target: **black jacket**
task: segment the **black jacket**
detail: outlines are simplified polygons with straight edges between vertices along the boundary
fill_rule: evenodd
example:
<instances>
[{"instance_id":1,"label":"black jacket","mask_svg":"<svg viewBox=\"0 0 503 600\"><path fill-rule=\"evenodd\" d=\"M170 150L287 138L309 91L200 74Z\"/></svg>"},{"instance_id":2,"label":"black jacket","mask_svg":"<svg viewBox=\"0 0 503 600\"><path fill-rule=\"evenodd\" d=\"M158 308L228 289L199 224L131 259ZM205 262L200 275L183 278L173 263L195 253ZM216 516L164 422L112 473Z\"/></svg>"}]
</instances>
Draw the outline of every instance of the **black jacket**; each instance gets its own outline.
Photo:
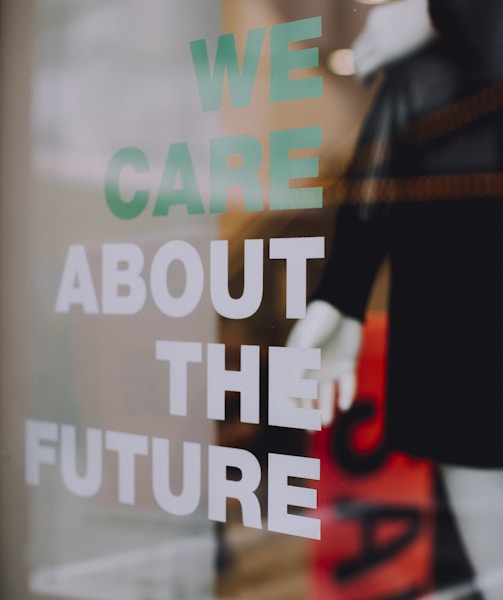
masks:
<instances>
[{"instance_id":1,"label":"black jacket","mask_svg":"<svg viewBox=\"0 0 503 600\"><path fill-rule=\"evenodd\" d=\"M451 38L442 37L436 44L390 68L362 132L348 177L348 197L337 216L335 242L315 298L328 301L348 315L363 319L371 285L381 261L388 256L391 264L390 317L388 370L387 441L390 448L444 462L477 466L503 466L503 87L493 61L480 62L483 51L468 65L454 49Z\"/></svg>"}]
</instances>

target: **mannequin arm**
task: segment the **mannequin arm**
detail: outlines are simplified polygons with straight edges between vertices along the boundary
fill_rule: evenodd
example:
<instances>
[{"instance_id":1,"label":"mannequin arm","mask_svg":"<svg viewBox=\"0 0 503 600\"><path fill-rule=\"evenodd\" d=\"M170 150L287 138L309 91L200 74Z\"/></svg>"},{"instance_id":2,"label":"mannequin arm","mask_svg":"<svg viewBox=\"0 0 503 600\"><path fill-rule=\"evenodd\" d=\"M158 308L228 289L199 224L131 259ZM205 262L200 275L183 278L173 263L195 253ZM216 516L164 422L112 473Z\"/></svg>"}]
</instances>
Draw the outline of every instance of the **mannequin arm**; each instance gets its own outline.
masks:
<instances>
[{"instance_id":1,"label":"mannequin arm","mask_svg":"<svg viewBox=\"0 0 503 600\"><path fill-rule=\"evenodd\" d=\"M424 46L434 38L435 32L430 20L428 11L427 0L397 0L394 2L376 7L369 12L364 28L353 44L353 51L356 70L359 77L363 80L369 80L382 68Z\"/></svg>"},{"instance_id":2,"label":"mannequin arm","mask_svg":"<svg viewBox=\"0 0 503 600\"><path fill-rule=\"evenodd\" d=\"M322 423L327 426L334 419L335 383L337 391L337 402L340 410L347 410L352 404L356 388L356 365L361 345L362 327L359 321L344 315L330 304L324 301L317 300L309 303L304 319L298 321L293 328L287 340L287 346L301 348L321 348L321 366L320 370L309 372L309 377L318 380L318 406L321 411Z\"/></svg>"}]
</instances>

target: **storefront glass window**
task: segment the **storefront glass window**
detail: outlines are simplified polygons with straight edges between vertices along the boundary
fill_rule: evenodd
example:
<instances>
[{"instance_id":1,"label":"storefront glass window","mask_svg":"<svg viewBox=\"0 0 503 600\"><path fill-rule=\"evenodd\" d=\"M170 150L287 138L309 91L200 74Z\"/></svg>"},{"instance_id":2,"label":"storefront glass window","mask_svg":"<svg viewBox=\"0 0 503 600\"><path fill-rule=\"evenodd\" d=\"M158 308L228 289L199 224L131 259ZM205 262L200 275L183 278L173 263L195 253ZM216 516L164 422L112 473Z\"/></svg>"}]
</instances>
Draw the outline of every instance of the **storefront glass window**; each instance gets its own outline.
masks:
<instances>
[{"instance_id":1,"label":"storefront glass window","mask_svg":"<svg viewBox=\"0 0 503 600\"><path fill-rule=\"evenodd\" d=\"M138 600L390 600L454 598L459 591L493 600L501 589L497 532L501 466L495 397L498 387L499 316L500 195L501 69L495 55L503 12L490 2L477 17L483 36L472 32L473 15L466 6L454 21L449 1L425 0L395 0L378 7L354 0L34 0L17 3L2 1L1 261L2 303L1 449L2 599ZM473 397L481 408L466 418ZM465 413L453 417L452 397Z\"/></svg>"}]
</instances>

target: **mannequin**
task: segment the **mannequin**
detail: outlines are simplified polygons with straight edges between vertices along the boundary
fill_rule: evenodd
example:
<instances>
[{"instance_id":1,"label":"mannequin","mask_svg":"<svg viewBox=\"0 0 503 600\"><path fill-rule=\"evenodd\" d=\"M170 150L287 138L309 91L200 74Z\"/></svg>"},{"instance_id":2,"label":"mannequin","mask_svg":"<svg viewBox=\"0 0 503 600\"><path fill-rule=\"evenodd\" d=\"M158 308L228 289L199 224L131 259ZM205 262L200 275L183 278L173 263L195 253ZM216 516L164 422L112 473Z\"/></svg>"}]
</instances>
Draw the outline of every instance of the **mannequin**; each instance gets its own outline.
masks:
<instances>
[{"instance_id":1,"label":"mannequin","mask_svg":"<svg viewBox=\"0 0 503 600\"><path fill-rule=\"evenodd\" d=\"M378 6L369 11L363 30L354 42L352 47L357 75L364 82L371 80L375 74L388 65L423 47L434 38L436 34L428 14L427 5L427 0L398 0L391 3Z\"/></svg>"},{"instance_id":2,"label":"mannequin","mask_svg":"<svg viewBox=\"0 0 503 600\"><path fill-rule=\"evenodd\" d=\"M287 344L322 349L322 368L308 376L320 378L319 403L324 424L333 420L333 382L339 409L347 410L354 396L354 370L361 343L361 326L372 281L383 258L390 257L392 273L388 381L388 409L387 436L389 448L440 462L464 542L480 581L490 574L489 584L497 582L503 547L503 448L500 432L503 414L498 374L499 354L503 337L503 295L498 277L503 257L503 209L494 175L502 171L503 118L498 86L503 80L503 68L499 63L503 48L503 3L499 0L430 0L430 13L442 36L435 43L392 66L364 127L348 177L355 195L339 210L334 247L317 293L308 307L306 318L295 325ZM496 585L482 585L486 600L502 599L502 589ZM476 184L481 173L486 187Z\"/></svg>"},{"instance_id":3,"label":"mannequin","mask_svg":"<svg viewBox=\"0 0 503 600\"><path fill-rule=\"evenodd\" d=\"M334 417L334 390L337 395L337 405L340 410L345 411L351 407L356 389L356 380L355 371L362 340L362 325L358 320L345 315L329 303L322 300L315 300L308 305L305 318L293 326L286 344L292 347L307 348L316 347L321 349L322 359L321 369L316 372L310 372L310 377L315 377L319 382L317 403L321 411L322 425L329 425ZM405 57L427 45L437 36L428 13L428 0L396 0L395 2L375 7L369 11L364 27L354 42L352 48L357 76L365 83L371 82L374 76L387 66ZM312 403L304 399L304 403Z\"/></svg>"}]
</instances>

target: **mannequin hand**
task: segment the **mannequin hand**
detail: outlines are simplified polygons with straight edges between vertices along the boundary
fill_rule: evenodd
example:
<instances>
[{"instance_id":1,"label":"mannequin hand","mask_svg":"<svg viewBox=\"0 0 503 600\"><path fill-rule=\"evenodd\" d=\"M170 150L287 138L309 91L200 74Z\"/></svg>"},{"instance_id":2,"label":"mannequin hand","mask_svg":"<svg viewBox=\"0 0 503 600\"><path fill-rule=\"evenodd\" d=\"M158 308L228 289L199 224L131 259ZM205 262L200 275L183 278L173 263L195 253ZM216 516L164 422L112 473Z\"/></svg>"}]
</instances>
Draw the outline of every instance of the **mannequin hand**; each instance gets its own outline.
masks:
<instances>
[{"instance_id":1,"label":"mannequin hand","mask_svg":"<svg viewBox=\"0 0 503 600\"><path fill-rule=\"evenodd\" d=\"M435 35L433 26L430 21L427 4L427 0L398 0L394 2L373 8L368 14L364 28L353 44L354 61L357 73L362 80L370 79L375 73L388 64L415 51L428 43Z\"/></svg>"},{"instance_id":2,"label":"mannequin hand","mask_svg":"<svg viewBox=\"0 0 503 600\"><path fill-rule=\"evenodd\" d=\"M334 417L335 383L337 387L337 401L340 409L347 410L352 404L356 388L356 364L361 344L362 326L357 320L344 315L327 302L321 301L313 301L307 306L306 316L295 324L287 340L287 346L299 348L321 348L321 366L319 370L301 373L298 377L306 377L318 380L318 407L321 411L321 418L324 425L330 424ZM310 401L301 400L304 404Z\"/></svg>"}]
</instances>

